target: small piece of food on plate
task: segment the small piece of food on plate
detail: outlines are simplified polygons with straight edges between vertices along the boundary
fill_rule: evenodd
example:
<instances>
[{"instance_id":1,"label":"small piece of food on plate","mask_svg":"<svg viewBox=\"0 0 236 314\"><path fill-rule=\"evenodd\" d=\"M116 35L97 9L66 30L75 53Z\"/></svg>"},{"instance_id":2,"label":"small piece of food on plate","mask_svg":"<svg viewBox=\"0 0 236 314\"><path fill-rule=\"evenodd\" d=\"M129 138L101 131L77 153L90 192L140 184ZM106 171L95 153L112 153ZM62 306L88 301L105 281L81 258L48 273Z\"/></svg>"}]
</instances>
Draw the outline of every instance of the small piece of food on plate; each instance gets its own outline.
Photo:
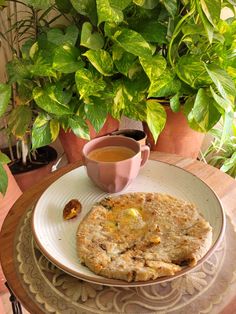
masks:
<instances>
[{"instance_id":1,"label":"small piece of food on plate","mask_svg":"<svg viewBox=\"0 0 236 314\"><path fill-rule=\"evenodd\" d=\"M63 210L63 216L64 220L67 220L75 218L81 211L82 210L82 206L80 202L76 199L72 199L66 204Z\"/></svg>"},{"instance_id":2,"label":"small piece of food on plate","mask_svg":"<svg viewBox=\"0 0 236 314\"><path fill-rule=\"evenodd\" d=\"M195 205L168 195L157 193L147 193L137 192L124 194L117 196L104 198L99 203L95 204L89 213L85 217L80 224L77 233L77 250L80 261L87 266L90 270L99 275L110 278L124 280L129 282L134 281L142 281L153 280L162 276L170 276L175 274L187 266L194 266L207 252L211 246L212 240L212 228L208 222L200 215Z\"/></svg>"}]
</instances>

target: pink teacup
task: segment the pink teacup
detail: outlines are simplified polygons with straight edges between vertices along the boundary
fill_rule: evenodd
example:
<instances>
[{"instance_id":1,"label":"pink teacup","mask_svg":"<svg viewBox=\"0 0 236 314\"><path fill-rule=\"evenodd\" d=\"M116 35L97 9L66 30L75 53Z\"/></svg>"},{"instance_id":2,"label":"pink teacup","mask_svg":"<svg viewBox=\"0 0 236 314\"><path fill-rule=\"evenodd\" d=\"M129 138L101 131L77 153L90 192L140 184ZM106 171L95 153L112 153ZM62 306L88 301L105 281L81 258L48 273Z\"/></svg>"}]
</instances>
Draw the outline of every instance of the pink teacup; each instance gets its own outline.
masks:
<instances>
[{"instance_id":1,"label":"pink teacup","mask_svg":"<svg viewBox=\"0 0 236 314\"><path fill-rule=\"evenodd\" d=\"M146 145L141 145L133 139L127 137L119 136L104 136L102 137L96 138L85 144L82 151L84 163L87 169L87 173L91 180L99 187L103 190L112 193L119 192L125 188L135 179L138 174L141 167L145 164L148 159L150 152L150 148ZM89 154L95 150L102 149L111 149L116 146L115 150L120 149L124 147L132 150L132 154L129 158L119 161L100 161L92 159Z\"/></svg>"}]
</instances>

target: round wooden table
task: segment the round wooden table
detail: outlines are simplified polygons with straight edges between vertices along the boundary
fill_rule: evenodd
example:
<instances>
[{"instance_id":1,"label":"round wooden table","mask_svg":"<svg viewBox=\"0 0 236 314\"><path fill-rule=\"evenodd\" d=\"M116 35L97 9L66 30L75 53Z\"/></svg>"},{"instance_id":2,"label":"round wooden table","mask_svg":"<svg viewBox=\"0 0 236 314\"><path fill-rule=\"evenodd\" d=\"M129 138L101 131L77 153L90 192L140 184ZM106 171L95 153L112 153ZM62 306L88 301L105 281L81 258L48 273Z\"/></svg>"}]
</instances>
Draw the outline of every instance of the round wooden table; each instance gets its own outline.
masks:
<instances>
[{"instance_id":1,"label":"round wooden table","mask_svg":"<svg viewBox=\"0 0 236 314\"><path fill-rule=\"evenodd\" d=\"M9 286L17 298L30 313L34 314L41 313L46 313L38 306L37 302L33 302L27 290L20 280L15 264L15 252L16 248L15 241L15 234L20 220L28 207L33 206L42 193L48 186L62 175L80 165L79 163L69 164L69 165L54 172L48 176L38 184L34 186L29 190L23 193L9 212L4 222L0 236L0 255L2 267ZM221 200L223 206L231 218L231 221L236 222L236 181L227 175L215 168L198 161L184 158L179 156L162 153L152 152L150 158L156 160L175 165L188 171L194 174L200 178L212 188ZM231 294L223 309L221 309L219 313L224 314L236 313L236 290L234 286L234 293Z\"/></svg>"}]
</instances>

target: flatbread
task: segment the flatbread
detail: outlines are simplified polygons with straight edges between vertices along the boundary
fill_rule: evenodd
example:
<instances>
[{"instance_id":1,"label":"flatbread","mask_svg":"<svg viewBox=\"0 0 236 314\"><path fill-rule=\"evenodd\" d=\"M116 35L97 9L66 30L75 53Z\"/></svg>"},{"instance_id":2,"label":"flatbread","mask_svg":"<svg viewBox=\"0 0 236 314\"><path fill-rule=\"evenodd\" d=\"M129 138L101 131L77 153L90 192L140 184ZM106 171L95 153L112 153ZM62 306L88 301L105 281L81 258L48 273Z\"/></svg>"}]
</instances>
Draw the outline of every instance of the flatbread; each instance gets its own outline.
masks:
<instances>
[{"instance_id":1,"label":"flatbread","mask_svg":"<svg viewBox=\"0 0 236 314\"><path fill-rule=\"evenodd\" d=\"M129 282L134 281L145 281L155 279L162 276L168 276L173 275L184 267L196 265L197 261L203 257L210 248L212 240L212 229L210 225L198 212L194 205L171 196L157 193L129 193L118 196L106 198L95 205L80 224L77 233L77 248L80 261L95 273L105 277L124 280Z\"/></svg>"}]
</instances>

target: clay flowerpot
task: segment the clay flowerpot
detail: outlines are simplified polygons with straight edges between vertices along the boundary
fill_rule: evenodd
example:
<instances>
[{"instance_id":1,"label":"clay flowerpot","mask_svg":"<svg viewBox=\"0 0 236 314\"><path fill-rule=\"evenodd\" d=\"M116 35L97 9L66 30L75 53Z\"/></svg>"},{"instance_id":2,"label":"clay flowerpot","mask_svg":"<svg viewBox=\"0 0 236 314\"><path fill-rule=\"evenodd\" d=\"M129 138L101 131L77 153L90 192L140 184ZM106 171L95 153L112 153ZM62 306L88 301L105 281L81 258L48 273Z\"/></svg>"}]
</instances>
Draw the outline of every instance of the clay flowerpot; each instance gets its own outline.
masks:
<instances>
[{"instance_id":1,"label":"clay flowerpot","mask_svg":"<svg viewBox=\"0 0 236 314\"><path fill-rule=\"evenodd\" d=\"M169 106L165 106L167 117L166 125L161 133L158 138L157 143L155 143L151 133L146 123L143 123L143 128L147 135L147 141L152 151L157 151L169 153L177 154L184 157L188 157L196 159L200 151L201 146L203 142L205 135L204 133L197 132L190 128L188 124L187 119L181 110L175 114Z\"/></svg>"},{"instance_id":2,"label":"clay flowerpot","mask_svg":"<svg viewBox=\"0 0 236 314\"><path fill-rule=\"evenodd\" d=\"M8 187L5 196L3 196L0 192L0 229L1 231L2 224L10 209L18 198L19 198L22 193L18 185L17 184L15 179L11 173L7 165L3 165L7 173L8 179ZM0 294L6 291L8 291L7 290L4 283L5 283L5 278L2 272L1 265L0 267Z\"/></svg>"},{"instance_id":3,"label":"clay flowerpot","mask_svg":"<svg viewBox=\"0 0 236 314\"><path fill-rule=\"evenodd\" d=\"M68 162L71 163L82 159L82 149L84 146L88 141L88 140L83 139L76 136L72 131L66 132L65 131L61 129L59 137L64 150L67 157ZM88 127L89 125L90 137L91 139L111 133L119 128L119 121L108 115L107 119L104 125L101 130L97 134L93 127L89 121L87 121Z\"/></svg>"},{"instance_id":4,"label":"clay flowerpot","mask_svg":"<svg viewBox=\"0 0 236 314\"><path fill-rule=\"evenodd\" d=\"M45 146L38 149L37 148L37 153L36 155L38 158L35 163L29 163L26 168L21 165L19 166L17 163L10 166L10 168L14 176L17 183L22 191L26 191L28 189L34 184L41 180L47 175L51 172L52 167L55 162L57 158L57 153L55 149L49 146Z\"/></svg>"}]
</instances>

